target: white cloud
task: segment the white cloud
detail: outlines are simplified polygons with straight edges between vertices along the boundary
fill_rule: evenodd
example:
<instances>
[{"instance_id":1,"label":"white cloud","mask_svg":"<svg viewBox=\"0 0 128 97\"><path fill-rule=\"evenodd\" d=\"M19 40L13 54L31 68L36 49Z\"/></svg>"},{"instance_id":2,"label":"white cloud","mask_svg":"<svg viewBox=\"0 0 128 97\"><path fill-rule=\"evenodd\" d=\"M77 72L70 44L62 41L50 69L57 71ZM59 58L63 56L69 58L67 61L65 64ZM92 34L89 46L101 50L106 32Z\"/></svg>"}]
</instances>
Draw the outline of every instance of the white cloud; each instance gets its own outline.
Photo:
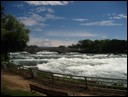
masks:
<instances>
[{"instance_id":1,"label":"white cloud","mask_svg":"<svg viewBox=\"0 0 128 97\"><path fill-rule=\"evenodd\" d=\"M31 45L44 46L44 47L51 46L51 42L47 39L36 38L34 37L30 37L30 41L26 44Z\"/></svg>"},{"instance_id":2,"label":"white cloud","mask_svg":"<svg viewBox=\"0 0 128 97\"><path fill-rule=\"evenodd\" d=\"M18 17L19 20L27 19L29 17L22 16L24 17Z\"/></svg>"},{"instance_id":3,"label":"white cloud","mask_svg":"<svg viewBox=\"0 0 128 97\"><path fill-rule=\"evenodd\" d=\"M47 36L58 37L80 37L78 38L83 37L94 37L98 35L86 32L76 32L78 33L74 32L47 32Z\"/></svg>"},{"instance_id":4,"label":"white cloud","mask_svg":"<svg viewBox=\"0 0 128 97\"><path fill-rule=\"evenodd\" d=\"M47 8L43 6L38 6L40 7L37 7L29 10L36 13L44 12L53 13L54 13L54 10L50 8Z\"/></svg>"},{"instance_id":5,"label":"white cloud","mask_svg":"<svg viewBox=\"0 0 128 97\"><path fill-rule=\"evenodd\" d=\"M39 22L38 24L34 25L30 25L29 27L30 31L35 32L33 33L39 32L41 32L39 33L43 32L45 27L49 25L44 23Z\"/></svg>"},{"instance_id":6,"label":"white cloud","mask_svg":"<svg viewBox=\"0 0 128 97\"><path fill-rule=\"evenodd\" d=\"M52 14L50 14L49 13L45 15L45 19L66 19L64 17L60 17Z\"/></svg>"},{"instance_id":7,"label":"white cloud","mask_svg":"<svg viewBox=\"0 0 128 97\"><path fill-rule=\"evenodd\" d=\"M70 45L75 44L75 42L70 40L58 40L46 39L34 37L30 37L30 41L26 44L31 45L35 45L43 47L57 47L61 45L69 46Z\"/></svg>"},{"instance_id":8,"label":"white cloud","mask_svg":"<svg viewBox=\"0 0 128 97\"><path fill-rule=\"evenodd\" d=\"M38 23L38 21L34 20L31 18L29 19L21 20L21 22L27 26L31 26L39 24Z\"/></svg>"},{"instance_id":9,"label":"white cloud","mask_svg":"<svg viewBox=\"0 0 128 97\"><path fill-rule=\"evenodd\" d=\"M121 14L119 14L120 17L126 19L127 19L127 15Z\"/></svg>"},{"instance_id":10,"label":"white cloud","mask_svg":"<svg viewBox=\"0 0 128 97\"><path fill-rule=\"evenodd\" d=\"M76 44L76 42L68 40L69 41L59 40L51 40L52 44L53 47L57 47L61 45L70 46L68 45Z\"/></svg>"},{"instance_id":11,"label":"white cloud","mask_svg":"<svg viewBox=\"0 0 128 97\"><path fill-rule=\"evenodd\" d=\"M82 23L79 25L92 26L118 26L123 24L116 23L112 20L102 20L104 21L91 22L86 23Z\"/></svg>"},{"instance_id":12,"label":"white cloud","mask_svg":"<svg viewBox=\"0 0 128 97\"><path fill-rule=\"evenodd\" d=\"M38 13L47 11L46 10L46 8L41 6L42 7L38 7L34 9L29 9L32 11Z\"/></svg>"},{"instance_id":13,"label":"white cloud","mask_svg":"<svg viewBox=\"0 0 128 97\"><path fill-rule=\"evenodd\" d=\"M118 14L112 13L114 14L108 14L106 15L110 18L108 19L127 19L127 15L123 14Z\"/></svg>"},{"instance_id":14,"label":"white cloud","mask_svg":"<svg viewBox=\"0 0 128 97\"><path fill-rule=\"evenodd\" d=\"M76 18L72 20L82 22L84 21L87 21L88 19Z\"/></svg>"},{"instance_id":15,"label":"white cloud","mask_svg":"<svg viewBox=\"0 0 128 97\"><path fill-rule=\"evenodd\" d=\"M42 24L46 26L43 22L47 21L45 20L54 19L66 19L64 17L60 17L52 14L47 13L49 14L47 14L43 17L37 14L30 12L30 15L27 17L19 17L19 20L27 26L33 26L38 25L42 25Z\"/></svg>"},{"instance_id":16,"label":"white cloud","mask_svg":"<svg viewBox=\"0 0 128 97\"><path fill-rule=\"evenodd\" d=\"M33 26L29 28L30 30L31 31L35 33L38 32L42 32L44 30L45 24L42 26ZM46 24L46 26L47 26L47 25Z\"/></svg>"},{"instance_id":17,"label":"white cloud","mask_svg":"<svg viewBox=\"0 0 128 97\"><path fill-rule=\"evenodd\" d=\"M47 11L50 13L54 13L54 10L50 8L47 8Z\"/></svg>"},{"instance_id":18,"label":"white cloud","mask_svg":"<svg viewBox=\"0 0 128 97\"><path fill-rule=\"evenodd\" d=\"M32 14L28 17L19 17L19 19L21 22L27 26L31 26L43 24L41 23L44 21L46 20L41 16L37 14L33 13L30 13Z\"/></svg>"},{"instance_id":19,"label":"white cloud","mask_svg":"<svg viewBox=\"0 0 128 97\"><path fill-rule=\"evenodd\" d=\"M32 36L34 37L30 36L30 42L29 40L28 45L34 45L48 47L57 47L61 45L69 46L70 45L75 44L79 41L74 41L69 39L76 38L90 38L99 37L99 35L98 34L94 34L87 32L77 32L79 33L74 32L70 33L72 32L68 33L70 32L62 32L64 33L60 32L56 32L52 31L53 32L49 32L42 34L45 36L43 37L38 37ZM49 39L47 38L46 40L46 37L50 37L55 38L57 39ZM58 36L58 40L57 38Z\"/></svg>"},{"instance_id":20,"label":"white cloud","mask_svg":"<svg viewBox=\"0 0 128 97\"><path fill-rule=\"evenodd\" d=\"M34 6L43 5L53 5L51 6L60 5L66 5L72 1L23 1L31 5L36 5Z\"/></svg>"},{"instance_id":21,"label":"white cloud","mask_svg":"<svg viewBox=\"0 0 128 97\"><path fill-rule=\"evenodd\" d=\"M13 5L19 8L23 8L25 6L22 4L16 4L18 5Z\"/></svg>"},{"instance_id":22,"label":"white cloud","mask_svg":"<svg viewBox=\"0 0 128 97\"><path fill-rule=\"evenodd\" d=\"M50 25L45 23L47 20L54 19L52 20L57 19L66 19L62 17L61 17L51 14L46 14L44 17L38 14L31 12L29 12L28 16L19 17L18 19L19 19L21 23L22 21L22 23L26 25L24 26L28 26L30 30L30 31L35 32L42 32L46 26Z\"/></svg>"}]
</instances>

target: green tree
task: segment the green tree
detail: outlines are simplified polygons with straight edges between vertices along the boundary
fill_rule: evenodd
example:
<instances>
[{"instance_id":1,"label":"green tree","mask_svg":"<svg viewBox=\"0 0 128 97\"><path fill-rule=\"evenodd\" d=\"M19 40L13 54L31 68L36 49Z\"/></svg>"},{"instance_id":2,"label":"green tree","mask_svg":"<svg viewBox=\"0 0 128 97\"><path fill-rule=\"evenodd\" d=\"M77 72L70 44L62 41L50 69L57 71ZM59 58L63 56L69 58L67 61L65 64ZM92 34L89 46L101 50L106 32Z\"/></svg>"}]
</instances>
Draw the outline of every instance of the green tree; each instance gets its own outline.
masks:
<instances>
[{"instance_id":1,"label":"green tree","mask_svg":"<svg viewBox=\"0 0 128 97\"><path fill-rule=\"evenodd\" d=\"M92 43L93 43L91 40L87 39L85 40L81 40L77 43L80 45L80 48L85 50L85 52L90 52L90 48L92 47Z\"/></svg>"},{"instance_id":2,"label":"green tree","mask_svg":"<svg viewBox=\"0 0 128 97\"><path fill-rule=\"evenodd\" d=\"M78 48L78 47L82 49L83 51L84 49L84 53L126 53L127 51L127 40L123 40L111 39L113 40L108 39L104 40L97 40L93 41L88 39L84 40L80 40L76 45L68 46L71 48Z\"/></svg>"},{"instance_id":3,"label":"green tree","mask_svg":"<svg viewBox=\"0 0 128 97\"><path fill-rule=\"evenodd\" d=\"M1 5L1 17L4 16L4 9Z\"/></svg>"},{"instance_id":4,"label":"green tree","mask_svg":"<svg viewBox=\"0 0 128 97\"><path fill-rule=\"evenodd\" d=\"M7 56L9 52L21 51L22 50L25 48L27 41L29 41L29 31L30 33L29 29L28 29L23 25L25 24L20 23L16 18L10 15L5 15L1 17L1 55L4 60L6 60L8 56Z\"/></svg>"}]
</instances>

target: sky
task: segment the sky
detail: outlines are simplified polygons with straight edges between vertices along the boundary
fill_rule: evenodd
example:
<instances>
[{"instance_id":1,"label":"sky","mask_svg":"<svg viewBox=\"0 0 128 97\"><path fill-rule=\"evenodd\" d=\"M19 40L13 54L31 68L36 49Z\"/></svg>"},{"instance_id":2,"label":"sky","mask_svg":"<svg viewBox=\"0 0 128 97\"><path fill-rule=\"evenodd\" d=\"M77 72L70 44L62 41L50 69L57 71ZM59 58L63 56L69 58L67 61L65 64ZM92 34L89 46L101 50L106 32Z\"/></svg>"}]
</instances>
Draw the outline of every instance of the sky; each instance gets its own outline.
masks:
<instances>
[{"instance_id":1,"label":"sky","mask_svg":"<svg viewBox=\"0 0 128 97\"><path fill-rule=\"evenodd\" d=\"M1 4L4 8L4 12L7 14L13 15L14 16L27 27L30 31L29 35L30 41L26 44L31 45L35 45L45 47L56 47L62 45L68 46L74 44L78 43L78 41L86 39L95 40L110 39L114 39L127 40L127 2L125 1L2 1Z\"/></svg>"}]
</instances>

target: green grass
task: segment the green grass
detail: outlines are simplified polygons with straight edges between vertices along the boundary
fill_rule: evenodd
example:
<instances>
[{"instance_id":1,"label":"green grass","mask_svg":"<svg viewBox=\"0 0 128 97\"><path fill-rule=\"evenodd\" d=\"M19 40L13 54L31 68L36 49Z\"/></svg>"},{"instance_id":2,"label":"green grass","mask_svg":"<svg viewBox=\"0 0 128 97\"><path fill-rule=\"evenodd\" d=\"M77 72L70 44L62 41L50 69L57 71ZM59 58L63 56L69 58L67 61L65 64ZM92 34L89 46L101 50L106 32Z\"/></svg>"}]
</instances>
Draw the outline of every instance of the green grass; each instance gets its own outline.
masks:
<instances>
[{"instance_id":1,"label":"green grass","mask_svg":"<svg viewBox=\"0 0 128 97\"><path fill-rule=\"evenodd\" d=\"M1 95L4 96L42 96L38 94L37 93L33 93L25 91L19 90L10 90L4 87L2 87L1 91Z\"/></svg>"},{"instance_id":2,"label":"green grass","mask_svg":"<svg viewBox=\"0 0 128 97\"><path fill-rule=\"evenodd\" d=\"M51 74L47 72L39 71L37 73L38 78L39 77L40 77L44 78L42 77L47 78L51 79Z\"/></svg>"},{"instance_id":3,"label":"green grass","mask_svg":"<svg viewBox=\"0 0 128 97\"><path fill-rule=\"evenodd\" d=\"M61 77L57 76L54 76L54 79L55 83L62 84L69 84L73 85L71 84L81 85L81 84L85 85L85 80L83 79L75 79L71 77L73 76L69 77L71 76L65 76ZM90 86L94 86L106 88L120 89L122 89L120 90L125 89L122 84L122 82L120 85L114 84L110 86L107 85L103 83L102 84L98 84L97 81L89 81L88 79L87 84ZM38 71L37 75L40 79L41 78L51 79L51 73L46 72L42 71Z\"/></svg>"}]
</instances>

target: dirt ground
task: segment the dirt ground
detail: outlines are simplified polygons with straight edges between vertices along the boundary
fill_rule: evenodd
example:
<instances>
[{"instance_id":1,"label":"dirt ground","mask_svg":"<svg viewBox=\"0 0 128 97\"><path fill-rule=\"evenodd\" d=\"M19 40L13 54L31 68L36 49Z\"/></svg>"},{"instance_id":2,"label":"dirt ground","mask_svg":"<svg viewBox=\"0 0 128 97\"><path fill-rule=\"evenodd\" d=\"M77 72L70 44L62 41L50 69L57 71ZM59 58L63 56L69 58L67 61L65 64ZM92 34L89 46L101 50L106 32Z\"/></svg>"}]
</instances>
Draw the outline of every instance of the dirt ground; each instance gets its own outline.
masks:
<instances>
[{"instance_id":1,"label":"dirt ground","mask_svg":"<svg viewBox=\"0 0 128 97\"><path fill-rule=\"evenodd\" d=\"M3 84L5 88L6 86L8 89L15 90L20 90L29 91L30 93L30 89L29 84L31 84L29 83L34 84L41 87L48 89L56 90L63 91L69 93L72 97L72 95L77 96L94 96L85 92L86 91L81 92L71 91L73 90L66 88L68 89L61 87L57 88L59 87L50 87L46 85L39 84L39 83L33 80L25 79L24 77L12 72L5 70L1 70L1 87Z\"/></svg>"}]
</instances>

